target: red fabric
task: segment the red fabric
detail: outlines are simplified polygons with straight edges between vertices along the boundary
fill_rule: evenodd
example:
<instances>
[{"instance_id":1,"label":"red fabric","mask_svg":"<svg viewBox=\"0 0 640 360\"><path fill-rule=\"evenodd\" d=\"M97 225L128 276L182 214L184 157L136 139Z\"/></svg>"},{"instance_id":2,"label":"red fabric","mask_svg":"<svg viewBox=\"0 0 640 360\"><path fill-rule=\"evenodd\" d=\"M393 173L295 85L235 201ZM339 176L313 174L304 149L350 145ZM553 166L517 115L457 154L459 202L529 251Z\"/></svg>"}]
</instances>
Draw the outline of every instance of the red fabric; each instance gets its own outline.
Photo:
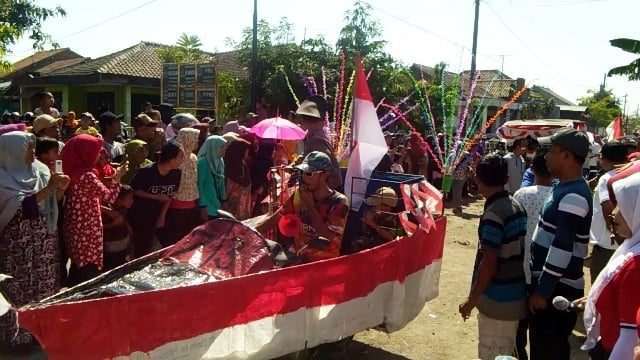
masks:
<instances>
[{"instance_id":1,"label":"red fabric","mask_svg":"<svg viewBox=\"0 0 640 360\"><path fill-rule=\"evenodd\" d=\"M288 214L281 217L278 223L278 227L281 234L287 237L293 237L297 236L300 232L303 224L299 217L294 214Z\"/></svg>"},{"instance_id":2,"label":"red fabric","mask_svg":"<svg viewBox=\"0 0 640 360\"><path fill-rule=\"evenodd\" d=\"M63 148L61 156L63 163L63 170L66 175L70 176L72 184L78 182L81 176L87 172L94 170L99 155L103 145L103 140L93 136L85 134L81 134L73 137L67 142Z\"/></svg>"},{"instance_id":3,"label":"red fabric","mask_svg":"<svg viewBox=\"0 0 640 360\"><path fill-rule=\"evenodd\" d=\"M627 261L617 273L611 281L603 290L596 304L596 309L601 314L600 327L600 332L602 345L606 351L612 351L619 335L620 327L631 328L636 328L637 314L640 307L640 270L640 256L636 256Z\"/></svg>"},{"instance_id":4,"label":"red fabric","mask_svg":"<svg viewBox=\"0 0 640 360\"><path fill-rule=\"evenodd\" d=\"M624 132L622 124L622 116L617 116L610 125L612 128L613 132L612 136L614 140L617 140L623 137L624 137Z\"/></svg>"},{"instance_id":5,"label":"red fabric","mask_svg":"<svg viewBox=\"0 0 640 360\"><path fill-rule=\"evenodd\" d=\"M367 100L373 102L373 100L369 88L366 75L364 71L364 67L362 61L362 60L359 56L356 60L356 78L354 92L354 96L359 99L363 100Z\"/></svg>"},{"instance_id":6,"label":"red fabric","mask_svg":"<svg viewBox=\"0 0 640 360\"><path fill-rule=\"evenodd\" d=\"M627 157L627 160L630 161L640 160L640 152L632 152L634 153L630 153Z\"/></svg>"},{"instance_id":7,"label":"red fabric","mask_svg":"<svg viewBox=\"0 0 640 360\"><path fill-rule=\"evenodd\" d=\"M169 342L190 338L234 325L246 323L279 314L285 314L306 307L338 304L367 295L380 284L391 281L404 282L407 276L423 269L442 258L447 218L440 218L433 233L419 231L415 234L353 255L199 285L93 300L40 307L19 309L19 323L35 335L50 359L105 359L140 351L147 352Z\"/></svg>"},{"instance_id":8,"label":"red fabric","mask_svg":"<svg viewBox=\"0 0 640 360\"><path fill-rule=\"evenodd\" d=\"M114 169L109 162L110 155L103 146L100 151L99 159L94 169L94 173L98 176L99 179L103 181L113 177L116 173L115 167Z\"/></svg>"},{"instance_id":9,"label":"red fabric","mask_svg":"<svg viewBox=\"0 0 640 360\"><path fill-rule=\"evenodd\" d=\"M80 267L90 264L95 264L100 270L103 266L103 228L101 216L101 204L112 204L118 196L120 188L119 184L113 184L108 187L104 185L93 171L87 171L78 181L70 186L64 209L64 224L63 229L67 250L73 264Z\"/></svg>"},{"instance_id":10,"label":"red fabric","mask_svg":"<svg viewBox=\"0 0 640 360\"><path fill-rule=\"evenodd\" d=\"M273 269L274 265L269 250L261 236L256 232L238 222L229 220L212 220L194 229L174 246L164 255L162 259L171 259L194 266L203 271L212 275L218 279L227 279Z\"/></svg>"},{"instance_id":11,"label":"red fabric","mask_svg":"<svg viewBox=\"0 0 640 360\"><path fill-rule=\"evenodd\" d=\"M638 329L638 335L640 338L640 308L639 306L636 316L636 325Z\"/></svg>"}]
</instances>

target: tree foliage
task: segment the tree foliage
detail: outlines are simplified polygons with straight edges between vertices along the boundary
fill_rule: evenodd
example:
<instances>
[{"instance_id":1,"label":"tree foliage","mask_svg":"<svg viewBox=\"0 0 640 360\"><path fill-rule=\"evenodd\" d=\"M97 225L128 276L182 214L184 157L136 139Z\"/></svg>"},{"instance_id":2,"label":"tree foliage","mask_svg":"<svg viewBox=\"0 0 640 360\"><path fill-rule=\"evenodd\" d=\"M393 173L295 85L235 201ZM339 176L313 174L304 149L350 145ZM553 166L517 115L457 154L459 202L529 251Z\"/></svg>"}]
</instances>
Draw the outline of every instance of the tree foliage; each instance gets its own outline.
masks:
<instances>
[{"instance_id":1,"label":"tree foliage","mask_svg":"<svg viewBox=\"0 0 640 360\"><path fill-rule=\"evenodd\" d=\"M294 36L294 27L286 17L273 24L262 19L258 24L258 60L257 67L258 97L281 113L295 109L295 104L286 81L288 77L293 90L301 100L311 94L305 86L304 79L311 77L315 78L318 93L322 95L322 83L321 68L325 69L328 97L333 98L339 77L340 55L344 50L346 56L345 73L347 80L355 67L355 56L360 55L363 59L366 70L371 72L369 84L374 99L378 100L384 97L390 102L394 102L408 95L413 89L413 82L406 74L407 68L384 51L385 41L381 39L382 28L377 20L372 17L371 8L365 1L357 0L351 10L347 11L336 47L331 45L321 36L307 38L297 42ZM246 28L237 42L227 39L227 44L239 51L241 63L247 68L251 69L252 28Z\"/></svg>"},{"instance_id":2,"label":"tree foliage","mask_svg":"<svg viewBox=\"0 0 640 360\"><path fill-rule=\"evenodd\" d=\"M589 118L590 125L598 127L605 127L617 116L621 114L622 110L619 102L613 94L611 90L607 90L599 91L589 90L586 95L578 100L580 106L587 106L587 113Z\"/></svg>"},{"instance_id":3,"label":"tree foliage","mask_svg":"<svg viewBox=\"0 0 640 360\"><path fill-rule=\"evenodd\" d=\"M11 66L5 59L6 55L10 53L10 49L19 39L28 34L29 39L33 42L33 48L37 50L42 50L46 44L50 44L54 47L58 47L57 43L53 42L51 36L42 30L43 23L51 17L62 16L66 15L65 11L62 7L48 8L38 6L36 2L32 0L2 0L0 3L0 70L5 71L9 70Z\"/></svg>"},{"instance_id":4,"label":"tree foliage","mask_svg":"<svg viewBox=\"0 0 640 360\"><path fill-rule=\"evenodd\" d=\"M211 56L203 52L201 49L202 44L198 36L182 33L178 39L175 45L161 48L157 50L158 55L164 63L202 63L212 61Z\"/></svg>"},{"instance_id":5,"label":"tree foliage","mask_svg":"<svg viewBox=\"0 0 640 360\"><path fill-rule=\"evenodd\" d=\"M629 80L640 80L640 57L631 62L630 64L617 67L610 70L608 74L609 76L616 75L620 75L627 76ZM614 39L610 41L612 46L617 47L627 52L634 54L640 54L640 41L632 39L624 38L620 38L618 39Z\"/></svg>"}]
</instances>

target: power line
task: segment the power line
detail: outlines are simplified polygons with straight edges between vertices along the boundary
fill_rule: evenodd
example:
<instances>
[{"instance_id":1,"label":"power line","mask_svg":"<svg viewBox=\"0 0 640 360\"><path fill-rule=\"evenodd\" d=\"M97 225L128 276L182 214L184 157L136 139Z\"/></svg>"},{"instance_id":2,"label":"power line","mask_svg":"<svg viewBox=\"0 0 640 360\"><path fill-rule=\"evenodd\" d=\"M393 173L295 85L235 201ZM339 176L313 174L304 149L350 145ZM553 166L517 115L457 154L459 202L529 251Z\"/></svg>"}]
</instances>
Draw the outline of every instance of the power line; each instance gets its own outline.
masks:
<instances>
[{"instance_id":1,"label":"power line","mask_svg":"<svg viewBox=\"0 0 640 360\"><path fill-rule=\"evenodd\" d=\"M103 25L107 23L120 18L158 1L160 0L151 0L141 4L137 6L124 11L116 15L103 20L99 22L84 28L60 38L62 40L75 36Z\"/></svg>"},{"instance_id":2,"label":"power line","mask_svg":"<svg viewBox=\"0 0 640 360\"><path fill-rule=\"evenodd\" d=\"M414 23L404 18L398 16L383 9L376 6L371 5L372 8L382 14L392 18L399 22L416 29L420 31L434 36L457 47L462 49L466 52L470 54L471 52L471 47L459 42L446 37L436 32ZM478 53L477 55L489 58L498 58L502 55L494 54L490 54Z\"/></svg>"},{"instance_id":3,"label":"power line","mask_svg":"<svg viewBox=\"0 0 640 360\"><path fill-rule=\"evenodd\" d=\"M536 61L537 61L547 69L551 71L556 75L567 80L575 85L581 85L579 86L589 85L583 84L577 84L574 79L571 79L556 71L555 67L549 64L542 59L519 35L514 32L511 28L487 1L482 1L494 15L497 19L510 34L532 55Z\"/></svg>"}]
</instances>

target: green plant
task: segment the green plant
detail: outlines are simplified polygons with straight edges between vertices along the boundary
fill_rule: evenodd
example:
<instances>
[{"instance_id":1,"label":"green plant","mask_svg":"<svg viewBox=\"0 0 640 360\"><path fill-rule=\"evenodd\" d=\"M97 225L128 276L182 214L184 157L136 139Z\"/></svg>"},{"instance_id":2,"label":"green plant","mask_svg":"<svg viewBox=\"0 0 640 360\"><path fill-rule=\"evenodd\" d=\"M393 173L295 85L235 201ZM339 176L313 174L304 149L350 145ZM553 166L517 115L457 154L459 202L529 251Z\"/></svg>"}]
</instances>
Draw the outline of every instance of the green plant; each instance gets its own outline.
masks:
<instances>
[{"instance_id":1,"label":"green plant","mask_svg":"<svg viewBox=\"0 0 640 360\"><path fill-rule=\"evenodd\" d=\"M616 67L610 70L608 74L609 76L616 75L620 75L627 76L629 80L640 80L640 58L633 61L627 65ZM623 38L616 39L610 40L611 45L619 48L627 52L634 54L640 54L640 41L632 39Z\"/></svg>"},{"instance_id":2,"label":"green plant","mask_svg":"<svg viewBox=\"0 0 640 360\"><path fill-rule=\"evenodd\" d=\"M605 90L599 91L589 90L586 95L578 100L580 106L587 106L587 112L590 118L589 122L591 126L601 127L605 127L617 116L621 114L622 110L618 101L613 94L611 90Z\"/></svg>"},{"instance_id":3,"label":"green plant","mask_svg":"<svg viewBox=\"0 0 640 360\"><path fill-rule=\"evenodd\" d=\"M59 47L57 43L53 42L51 36L43 31L42 26L45 21L52 17L67 15L65 11L62 7L48 8L38 6L34 0L2 0L0 3L0 71L10 71L11 65L5 58L10 52L10 48L21 38L28 33L29 39L33 41L33 48L37 50L42 50L46 44L50 44L55 48Z\"/></svg>"},{"instance_id":4,"label":"green plant","mask_svg":"<svg viewBox=\"0 0 640 360\"><path fill-rule=\"evenodd\" d=\"M202 63L212 61L211 56L207 55L200 49L202 44L198 36L182 33L178 39L175 45L161 48L157 50L158 55L164 63Z\"/></svg>"}]
</instances>

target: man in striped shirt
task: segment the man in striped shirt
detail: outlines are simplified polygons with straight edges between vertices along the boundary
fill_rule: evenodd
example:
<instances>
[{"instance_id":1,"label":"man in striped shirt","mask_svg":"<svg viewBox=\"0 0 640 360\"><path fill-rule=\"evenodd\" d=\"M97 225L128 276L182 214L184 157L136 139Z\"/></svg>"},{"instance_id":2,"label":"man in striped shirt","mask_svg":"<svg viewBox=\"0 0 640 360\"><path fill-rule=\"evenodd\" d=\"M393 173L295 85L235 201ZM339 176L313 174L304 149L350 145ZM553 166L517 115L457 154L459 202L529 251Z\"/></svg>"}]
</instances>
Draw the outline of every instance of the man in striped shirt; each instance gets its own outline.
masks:
<instances>
[{"instance_id":1,"label":"man in striped shirt","mask_svg":"<svg viewBox=\"0 0 640 360\"><path fill-rule=\"evenodd\" d=\"M577 313L555 310L551 305L552 299L557 296L563 296L571 301L582 297L584 292L583 263L588 251L589 234L592 215L592 197L588 185L582 176L582 167L589 150L589 142L586 134L572 129L558 133L551 138L552 147L546 157L548 169L560 181L543 207L540 220L534 234L531 250L532 294L529 299L529 308L532 313L530 333L532 360L540 359L549 360L570 358L570 346L568 340L577 320Z\"/></svg>"}]
</instances>

